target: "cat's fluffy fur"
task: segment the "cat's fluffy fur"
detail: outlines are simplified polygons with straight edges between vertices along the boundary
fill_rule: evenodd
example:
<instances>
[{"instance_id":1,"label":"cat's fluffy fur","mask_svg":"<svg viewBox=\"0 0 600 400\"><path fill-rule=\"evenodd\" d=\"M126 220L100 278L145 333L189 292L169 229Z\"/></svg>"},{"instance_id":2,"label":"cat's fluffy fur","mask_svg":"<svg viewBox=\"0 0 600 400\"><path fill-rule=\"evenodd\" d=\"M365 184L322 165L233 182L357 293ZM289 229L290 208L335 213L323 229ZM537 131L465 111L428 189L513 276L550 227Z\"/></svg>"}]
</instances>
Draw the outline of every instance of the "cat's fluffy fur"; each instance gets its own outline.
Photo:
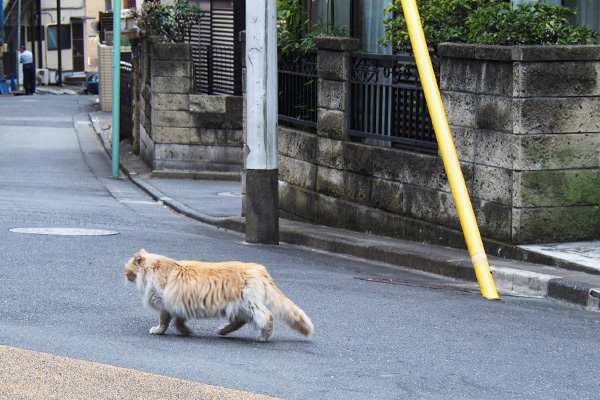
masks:
<instances>
[{"instance_id":1,"label":"cat's fluffy fur","mask_svg":"<svg viewBox=\"0 0 600 400\"><path fill-rule=\"evenodd\" d=\"M239 329L248 322L261 331L257 340L268 341L273 333L273 316L265 305L270 305L277 315L285 321L291 328L308 337L313 333L313 325L308 316L279 290L264 266L254 263L247 263L234 261L215 263L195 261L176 261L164 256L148 253L143 249L127 262L125 274L128 280L136 283L145 304L160 313L159 325L150 329L151 334L164 334L173 318L175 327L183 334L189 334L190 330L185 324L186 319L217 318L225 318L228 322L217 331L222 336Z\"/></svg>"}]
</instances>

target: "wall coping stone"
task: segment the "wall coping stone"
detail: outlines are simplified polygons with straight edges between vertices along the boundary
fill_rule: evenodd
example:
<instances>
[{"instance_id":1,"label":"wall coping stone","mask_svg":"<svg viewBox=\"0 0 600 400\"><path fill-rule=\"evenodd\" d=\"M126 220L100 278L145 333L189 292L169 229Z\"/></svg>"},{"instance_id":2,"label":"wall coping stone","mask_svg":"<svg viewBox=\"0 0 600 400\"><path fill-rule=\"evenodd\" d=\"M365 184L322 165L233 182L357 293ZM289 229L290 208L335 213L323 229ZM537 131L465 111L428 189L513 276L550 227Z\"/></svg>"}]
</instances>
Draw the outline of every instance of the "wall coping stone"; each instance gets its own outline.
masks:
<instances>
[{"instance_id":1,"label":"wall coping stone","mask_svg":"<svg viewBox=\"0 0 600 400\"><path fill-rule=\"evenodd\" d=\"M600 57L600 45L543 45L521 46L507 46L476 44L457 43L444 43L439 45L438 52L440 57L455 58L462 58L495 61L597 61Z\"/></svg>"},{"instance_id":2,"label":"wall coping stone","mask_svg":"<svg viewBox=\"0 0 600 400\"><path fill-rule=\"evenodd\" d=\"M358 39L345 37L338 37L324 36L316 39L316 45L318 49L326 50L347 51L357 51L360 47L360 42Z\"/></svg>"},{"instance_id":3,"label":"wall coping stone","mask_svg":"<svg viewBox=\"0 0 600 400\"><path fill-rule=\"evenodd\" d=\"M153 40L155 41L151 41L153 49L151 55L152 61L192 61L192 45L189 43L170 43L160 42Z\"/></svg>"}]
</instances>

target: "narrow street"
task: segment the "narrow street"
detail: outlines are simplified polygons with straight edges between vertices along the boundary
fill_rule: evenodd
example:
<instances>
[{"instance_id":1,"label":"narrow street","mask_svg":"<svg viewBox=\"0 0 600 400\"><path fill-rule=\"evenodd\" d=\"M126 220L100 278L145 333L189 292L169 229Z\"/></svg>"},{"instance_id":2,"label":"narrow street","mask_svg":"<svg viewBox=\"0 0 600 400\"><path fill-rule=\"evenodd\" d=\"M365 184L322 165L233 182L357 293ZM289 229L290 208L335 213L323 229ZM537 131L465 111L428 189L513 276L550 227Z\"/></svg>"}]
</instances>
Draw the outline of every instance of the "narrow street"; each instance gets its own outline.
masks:
<instances>
[{"instance_id":1,"label":"narrow street","mask_svg":"<svg viewBox=\"0 0 600 400\"><path fill-rule=\"evenodd\" d=\"M568 304L539 299L503 296L501 301L484 300L476 291L464 290L457 282L362 260L284 244L270 246L245 244L244 235L207 225L173 212L125 178L111 178L111 163L90 126L91 96L0 96L0 301L0 398L50 398L43 386L53 382L51 366L70 376L58 381L62 390L84 390L86 385L99 398L152 398L146 391L154 378L165 392L155 398L184 398L192 393L199 398L242 398L240 392L289 399L533 399L595 399L600 391L595 365L600 356L600 315ZM141 248L177 259L258 261L267 267L280 289L309 315L315 326L315 335L307 340L276 319L272 342L255 342L256 332L247 326L225 338L215 334L222 321L210 320L191 322L192 336L181 336L171 327L164 336L147 333L158 321L158 315L144 308L134 285L125 281L124 264ZM224 191L220 182L197 181L199 193ZM30 393L12 391L24 382L32 389ZM38 234L61 228L64 234ZM170 383L162 378L185 380ZM212 386L193 389L194 384Z\"/></svg>"}]
</instances>

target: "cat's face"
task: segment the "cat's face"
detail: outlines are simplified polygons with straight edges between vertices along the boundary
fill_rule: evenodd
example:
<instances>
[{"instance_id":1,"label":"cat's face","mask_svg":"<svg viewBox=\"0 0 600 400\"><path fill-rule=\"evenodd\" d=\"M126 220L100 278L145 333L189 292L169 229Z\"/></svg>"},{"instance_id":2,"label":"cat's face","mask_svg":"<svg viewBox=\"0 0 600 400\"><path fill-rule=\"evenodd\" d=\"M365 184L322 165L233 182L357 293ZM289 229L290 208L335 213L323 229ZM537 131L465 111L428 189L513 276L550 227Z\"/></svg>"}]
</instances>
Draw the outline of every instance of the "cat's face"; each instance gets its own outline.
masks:
<instances>
[{"instance_id":1,"label":"cat's face","mask_svg":"<svg viewBox=\"0 0 600 400\"><path fill-rule=\"evenodd\" d=\"M125 275L128 280L135 283L138 273L143 270L144 254L146 254L145 250L141 249L140 253L136 253L127 263L125 269Z\"/></svg>"}]
</instances>

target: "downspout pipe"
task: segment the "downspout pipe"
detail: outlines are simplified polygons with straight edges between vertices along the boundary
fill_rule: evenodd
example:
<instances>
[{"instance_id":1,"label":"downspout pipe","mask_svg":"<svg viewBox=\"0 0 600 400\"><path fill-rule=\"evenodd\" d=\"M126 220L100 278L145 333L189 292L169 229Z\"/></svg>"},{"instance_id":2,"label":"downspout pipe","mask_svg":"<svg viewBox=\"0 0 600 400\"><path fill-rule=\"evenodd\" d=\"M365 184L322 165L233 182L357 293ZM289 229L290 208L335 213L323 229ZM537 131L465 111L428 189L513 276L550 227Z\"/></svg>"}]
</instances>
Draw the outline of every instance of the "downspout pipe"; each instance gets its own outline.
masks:
<instances>
[{"instance_id":1,"label":"downspout pipe","mask_svg":"<svg viewBox=\"0 0 600 400\"><path fill-rule=\"evenodd\" d=\"M120 70L121 48L121 0L114 0L113 15L113 80L112 103L112 175L115 179L119 177L120 131Z\"/></svg>"},{"instance_id":2,"label":"downspout pipe","mask_svg":"<svg viewBox=\"0 0 600 400\"><path fill-rule=\"evenodd\" d=\"M57 53L58 69L57 73L58 75L57 79L57 83L59 87L63 85L62 76L63 72L62 65L62 32L61 23L62 19L61 10L61 0L57 0Z\"/></svg>"},{"instance_id":3,"label":"downspout pipe","mask_svg":"<svg viewBox=\"0 0 600 400\"><path fill-rule=\"evenodd\" d=\"M496 287L491 272L462 172L451 134L438 86L433 69L418 10L415 0L401 0L413 51L415 55L417 66L440 150L458 212L460 221L482 296L488 299L499 299Z\"/></svg>"},{"instance_id":4,"label":"downspout pipe","mask_svg":"<svg viewBox=\"0 0 600 400\"><path fill-rule=\"evenodd\" d=\"M4 33L4 9L3 0L0 0L0 45L1 47L3 43ZM1 80L4 77L0 77Z\"/></svg>"},{"instance_id":5,"label":"downspout pipe","mask_svg":"<svg viewBox=\"0 0 600 400\"><path fill-rule=\"evenodd\" d=\"M21 0L18 0L17 7L18 7L17 12L17 57L16 61L18 62L16 63L17 69L17 90L19 87L19 82L21 79L22 72L22 67L20 63L20 57L21 35Z\"/></svg>"}]
</instances>

